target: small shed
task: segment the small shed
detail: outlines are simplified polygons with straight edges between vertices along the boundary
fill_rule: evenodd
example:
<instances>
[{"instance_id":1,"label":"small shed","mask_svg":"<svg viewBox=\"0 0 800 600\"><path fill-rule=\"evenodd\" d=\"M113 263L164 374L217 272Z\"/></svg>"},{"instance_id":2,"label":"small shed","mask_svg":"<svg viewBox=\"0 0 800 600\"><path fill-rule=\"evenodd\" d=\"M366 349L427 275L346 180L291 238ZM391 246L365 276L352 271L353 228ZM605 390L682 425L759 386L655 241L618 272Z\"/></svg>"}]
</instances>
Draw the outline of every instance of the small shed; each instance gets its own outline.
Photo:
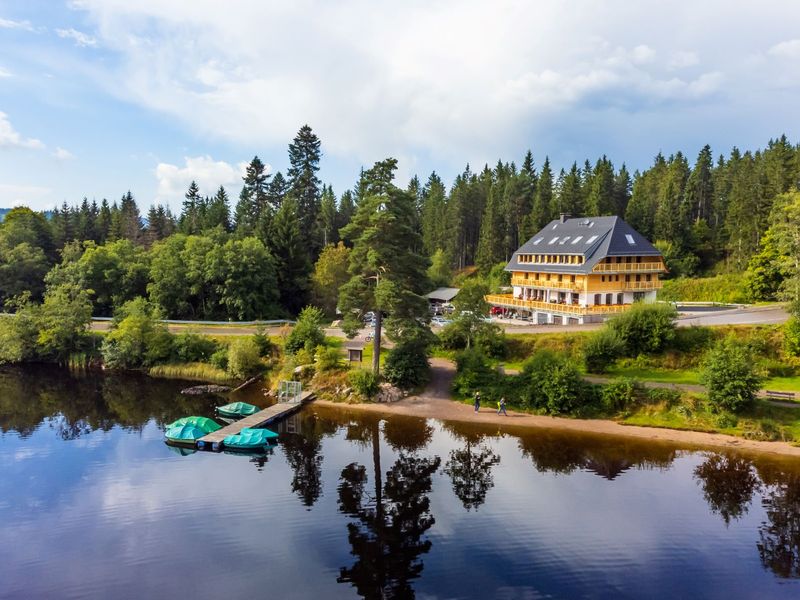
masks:
<instances>
[{"instance_id":1,"label":"small shed","mask_svg":"<svg viewBox=\"0 0 800 600\"><path fill-rule=\"evenodd\" d=\"M348 362L352 363L356 362L361 363L363 362L363 355L364 343L353 342L345 345L345 348L348 354Z\"/></svg>"},{"instance_id":2,"label":"small shed","mask_svg":"<svg viewBox=\"0 0 800 600\"><path fill-rule=\"evenodd\" d=\"M450 303L457 295L460 290L459 288L445 287L441 287L425 295L429 302L431 309L441 308L442 305Z\"/></svg>"}]
</instances>

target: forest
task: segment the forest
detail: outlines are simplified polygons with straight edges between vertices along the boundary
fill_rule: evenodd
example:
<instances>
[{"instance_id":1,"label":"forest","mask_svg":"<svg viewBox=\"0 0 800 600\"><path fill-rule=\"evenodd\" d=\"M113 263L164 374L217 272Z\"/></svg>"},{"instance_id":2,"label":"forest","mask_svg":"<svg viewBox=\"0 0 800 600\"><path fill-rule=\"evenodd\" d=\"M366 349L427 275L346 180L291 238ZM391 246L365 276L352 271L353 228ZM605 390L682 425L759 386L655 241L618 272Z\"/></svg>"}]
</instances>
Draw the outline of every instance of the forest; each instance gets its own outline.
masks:
<instances>
[{"instance_id":1,"label":"forest","mask_svg":"<svg viewBox=\"0 0 800 600\"><path fill-rule=\"evenodd\" d=\"M415 176L402 191L394 180L396 161L390 158L361 171L353 188L338 195L318 177L323 148L317 135L306 124L288 146L289 169L271 174L256 155L248 165L239 198L230 198L225 188L201 191L194 182L188 187L179 215L162 205L150 206L144 215L130 190L113 203L105 199L63 205L47 214L20 207L9 210L0 226L0 302L8 312L27 302L41 302L47 289L69 284L90 292L94 316L110 316L127 301L144 296L168 318L251 320L294 316L310 302L334 315L339 289L352 275L354 218L359 207L393 189L411 199L414 253L429 259L427 288L450 283L455 274L467 272L486 277L509 258L519 245L561 212L573 215L621 215L664 253L672 278L741 273L756 301L791 296L797 281L798 233L800 229L800 200L796 191L800 177L800 147L783 136L770 140L763 149L741 151L738 147L716 157L708 145L701 149L692 164L681 150L667 156L658 152L649 168L631 173L623 163L617 168L607 156L555 170L547 156L538 166L530 150L519 164L502 161L474 172L468 164L449 187L435 171L424 180Z\"/></svg>"}]
</instances>

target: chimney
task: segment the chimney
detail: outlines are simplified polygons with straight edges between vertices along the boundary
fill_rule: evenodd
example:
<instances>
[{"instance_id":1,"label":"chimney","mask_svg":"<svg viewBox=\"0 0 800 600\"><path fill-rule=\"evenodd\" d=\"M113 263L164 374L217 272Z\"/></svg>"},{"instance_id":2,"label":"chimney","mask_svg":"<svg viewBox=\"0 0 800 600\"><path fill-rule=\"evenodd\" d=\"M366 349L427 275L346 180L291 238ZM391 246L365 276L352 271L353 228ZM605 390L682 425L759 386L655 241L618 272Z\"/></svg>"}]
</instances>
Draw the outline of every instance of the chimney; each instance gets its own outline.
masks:
<instances>
[{"instance_id":1,"label":"chimney","mask_svg":"<svg viewBox=\"0 0 800 600\"><path fill-rule=\"evenodd\" d=\"M562 213L564 212L560 213L560 221L561 223L565 223L567 219L569 219L571 215L568 213Z\"/></svg>"}]
</instances>

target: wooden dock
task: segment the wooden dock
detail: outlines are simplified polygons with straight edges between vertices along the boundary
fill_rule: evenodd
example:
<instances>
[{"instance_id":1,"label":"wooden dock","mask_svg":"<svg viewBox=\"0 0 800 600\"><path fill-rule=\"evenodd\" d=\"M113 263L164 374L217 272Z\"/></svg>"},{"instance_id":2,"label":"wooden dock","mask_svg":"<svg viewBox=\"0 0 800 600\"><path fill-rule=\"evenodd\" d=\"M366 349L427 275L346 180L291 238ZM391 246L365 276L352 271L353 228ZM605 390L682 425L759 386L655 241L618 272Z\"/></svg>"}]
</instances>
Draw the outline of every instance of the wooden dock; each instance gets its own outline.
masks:
<instances>
[{"instance_id":1,"label":"wooden dock","mask_svg":"<svg viewBox=\"0 0 800 600\"><path fill-rule=\"evenodd\" d=\"M306 391L301 393L299 402L279 402L250 416L245 417L202 437L197 440L197 448L216 451L222 450L224 437L237 434L246 428L258 428L285 417L298 410L307 402L313 399L313 392Z\"/></svg>"}]
</instances>

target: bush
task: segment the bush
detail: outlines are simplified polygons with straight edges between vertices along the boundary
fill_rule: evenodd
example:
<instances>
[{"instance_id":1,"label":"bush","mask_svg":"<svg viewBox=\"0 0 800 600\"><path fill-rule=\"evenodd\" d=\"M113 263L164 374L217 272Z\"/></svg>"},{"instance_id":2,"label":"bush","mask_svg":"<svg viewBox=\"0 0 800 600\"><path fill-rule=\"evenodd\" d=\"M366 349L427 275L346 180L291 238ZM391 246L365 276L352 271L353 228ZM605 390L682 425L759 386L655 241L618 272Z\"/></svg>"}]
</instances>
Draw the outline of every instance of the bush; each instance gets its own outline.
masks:
<instances>
[{"instance_id":1,"label":"bush","mask_svg":"<svg viewBox=\"0 0 800 600\"><path fill-rule=\"evenodd\" d=\"M611 331L615 332L624 345L626 355L635 356L641 353L657 353L665 349L675 336L675 320L677 313L674 307L664 304L657 304L635 303L629 310L609 320L607 326Z\"/></svg>"},{"instance_id":2,"label":"bush","mask_svg":"<svg viewBox=\"0 0 800 600\"><path fill-rule=\"evenodd\" d=\"M662 289L658 291L658 300L681 302L711 302L734 303L745 303L750 301L750 294L747 277L740 273L732 273L703 278L696 278L682 277L664 281Z\"/></svg>"},{"instance_id":3,"label":"bush","mask_svg":"<svg viewBox=\"0 0 800 600\"><path fill-rule=\"evenodd\" d=\"M328 347L321 345L317 347L315 355L315 363L316 369L320 372L324 372L334 370L341 367L341 354L338 348Z\"/></svg>"},{"instance_id":4,"label":"bush","mask_svg":"<svg viewBox=\"0 0 800 600\"><path fill-rule=\"evenodd\" d=\"M784 345L784 350L787 355L792 356L800 356L800 319L794 316L793 316L783 325Z\"/></svg>"},{"instance_id":5,"label":"bush","mask_svg":"<svg viewBox=\"0 0 800 600\"><path fill-rule=\"evenodd\" d=\"M752 354L747 348L732 338L728 338L720 341L706 356L701 375L701 380L708 389L709 400L718 407L735 412L739 412L751 405L754 401L762 380L756 369Z\"/></svg>"},{"instance_id":6,"label":"bush","mask_svg":"<svg viewBox=\"0 0 800 600\"><path fill-rule=\"evenodd\" d=\"M260 357L258 345L251 337L235 339L229 347L228 356L228 372L232 377L240 379L246 379L255 375L263 369L263 364Z\"/></svg>"},{"instance_id":7,"label":"bush","mask_svg":"<svg viewBox=\"0 0 800 600\"><path fill-rule=\"evenodd\" d=\"M348 380L350 384L357 393L367 399L374 397L378 391L378 379L373 371L365 369L358 369L350 372L348 376Z\"/></svg>"},{"instance_id":8,"label":"bush","mask_svg":"<svg viewBox=\"0 0 800 600\"><path fill-rule=\"evenodd\" d=\"M390 383L401 388L406 389L422 386L429 381L430 369L425 346L419 343L411 342L398 343L390 352L386 360L384 368L384 376Z\"/></svg>"},{"instance_id":9,"label":"bush","mask_svg":"<svg viewBox=\"0 0 800 600\"><path fill-rule=\"evenodd\" d=\"M499 326L471 317L465 317L457 319L443 328L438 335L439 344L442 348L450 350L461 350L466 348L471 334L474 340L474 346L487 356L497 358L506 357L507 347L505 333Z\"/></svg>"},{"instance_id":10,"label":"bush","mask_svg":"<svg viewBox=\"0 0 800 600\"><path fill-rule=\"evenodd\" d=\"M35 324L28 314L21 312L14 316L0 316L0 364L7 363L17 363L27 361L34 357L36 350L36 341L38 332Z\"/></svg>"},{"instance_id":11,"label":"bush","mask_svg":"<svg viewBox=\"0 0 800 600\"><path fill-rule=\"evenodd\" d=\"M221 346L210 356L210 363L216 367L225 371L227 371L228 365L228 346Z\"/></svg>"},{"instance_id":12,"label":"bush","mask_svg":"<svg viewBox=\"0 0 800 600\"><path fill-rule=\"evenodd\" d=\"M651 404L656 404L663 403L669 406L676 404L681 400L682 394L679 390L667 388L647 388L645 391L645 397L647 402Z\"/></svg>"},{"instance_id":13,"label":"bush","mask_svg":"<svg viewBox=\"0 0 800 600\"><path fill-rule=\"evenodd\" d=\"M253 338L259 350L259 355L263 358L271 356L273 349L273 344L263 327L259 327L257 331L253 336Z\"/></svg>"},{"instance_id":14,"label":"bush","mask_svg":"<svg viewBox=\"0 0 800 600\"><path fill-rule=\"evenodd\" d=\"M324 314L322 310L316 307L308 306L303 309L298 317L297 321L287 339L285 345L286 352L290 354L294 354L303 348L313 352L317 346L324 344L325 336L321 326L324 320Z\"/></svg>"},{"instance_id":15,"label":"bush","mask_svg":"<svg viewBox=\"0 0 800 600\"><path fill-rule=\"evenodd\" d=\"M218 345L214 340L209 337L193 333L182 333L175 336L173 343L174 354L178 361L183 362L207 362L218 349Z\"/></svg>"},{"instance_id":16,"label":"bush","mask_svg":"<svg viewBox=\"0 0 800 600\"><path fill-rule=\"evenodd\" d=\"M458 353L455 358L457 371L454 381L453 386L456 393L463 396L469 396L479 390L483 391L487 388L495 384L498 378L498 373L491 366L483 353L475 349L470 349Z\"/></svg>"},{"instance_id":17,"label":"bush","mask_svg":"<svg viewBox=\"0 0 800 600\"><path fill-rule=\"evenodd\" d=\"M168 361L173 352L173 337L164 325L157 320L153 309L141 299L126 302L115 316L110 333L106 337L101 348L104 363L110 368L138 368Z\"/></svg>"},{"instance_id":18,"label":"bush","mask_svg":"<svg viewBox=\"0 0 800 600\"><path fill-rule=\"evenodd\" d=\"M607 328L603 328L590 337L587 341L583 349L584 355L584 362L588 372L597 373L602 373L620 357L624 352L624 344L617 333L613 330Z\"/></svg>"},{"instance_id":19,"label":"bush","mask_svg":"<svg viewBox=\"0 0 800 600\"><path fill-rule=\"evenodd\" d=\"M610 412L618 412L623 411L631 407L638 402L643 390L641 384L637 381L633 379L624 378L615 380L602 388L601 397L602 404L605 409Z\"/></svg>"},{"instance_id":20,"label":"bush","mask_svg":"<svg viewBox=\"0 0 800 600\"><path fill-rule=\"evenodd\" d=\"M592 400L590 387L586 384L574 362L562 356L544 350L538 352L523 365L523 378L526 384L523 394L523 402L530 407L544 409L550 414L573 413L589 404Z\"/></svg>"}]
</instances>

